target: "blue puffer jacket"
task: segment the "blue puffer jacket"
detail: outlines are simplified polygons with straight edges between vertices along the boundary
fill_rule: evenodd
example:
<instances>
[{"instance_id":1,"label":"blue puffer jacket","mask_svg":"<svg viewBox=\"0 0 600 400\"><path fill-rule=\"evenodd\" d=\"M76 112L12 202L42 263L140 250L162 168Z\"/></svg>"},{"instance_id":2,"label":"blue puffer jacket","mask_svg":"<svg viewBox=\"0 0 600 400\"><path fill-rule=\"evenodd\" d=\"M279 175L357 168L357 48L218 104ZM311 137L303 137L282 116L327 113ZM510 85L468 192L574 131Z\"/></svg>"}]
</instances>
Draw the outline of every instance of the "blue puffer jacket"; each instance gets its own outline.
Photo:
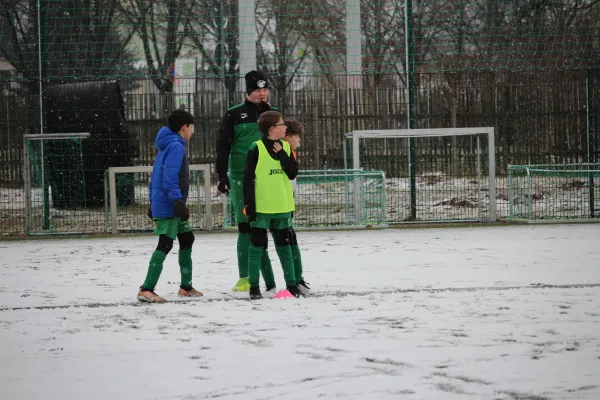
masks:
<instances>
[{"instance_id":1,"label":"blue puffer jacket","mask_svg":"<svg viewBox=\"0 0 600 400\"><path fill-rule=\"evenodd\" d=\"M154 218L173 218L174 202L179 199L187 200L189 189L189 163L185 151L185 142L180 135L172 131L167 127L162 127L158 133L155 142L155 146L158 150L151 177L149 189L149 196L151 203L152 214Z\"/></svg>"}]
</instances>

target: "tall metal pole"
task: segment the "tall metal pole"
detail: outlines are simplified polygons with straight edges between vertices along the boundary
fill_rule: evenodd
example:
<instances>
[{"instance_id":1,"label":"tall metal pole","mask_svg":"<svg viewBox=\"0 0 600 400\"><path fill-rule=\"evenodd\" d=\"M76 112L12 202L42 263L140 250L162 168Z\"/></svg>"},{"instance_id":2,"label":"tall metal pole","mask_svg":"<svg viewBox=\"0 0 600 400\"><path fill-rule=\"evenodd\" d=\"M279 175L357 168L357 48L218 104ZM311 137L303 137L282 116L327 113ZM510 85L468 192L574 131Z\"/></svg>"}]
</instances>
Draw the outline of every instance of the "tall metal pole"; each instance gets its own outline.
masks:
<instances>
[{"instance_id":1,"label":"tall metal pole","mask_svg":"<svg viewBox=\"0 0 600 400\"><path fill-rule=\"evenodd\" d=\"M414 51L413 18L413 7L412 0L405 0L405 22L406 52L406 76L408 100L407 109L407 117L408 129L415 129L414 112ZM409 173L410 195L410 214L409 219L414 221L417 217L416 196L416 162L415 137L409 138Z\"/></svg>"},{"instance_id":2,"label":"tall metal pole","mask_svg":"<svg viewBox=\"0 0 600 400\"><path fill-rule=\"evenodd\" d=\"M362 91L362 43L361 20L361 0L346 0L346 69L347 89L348 99L360 98L360 96L354 96L354 91ZM358 225L361 224L362 216L362 177L359 175L354 177L353 182L354 223ZM358 136L352 151L356 156L355 160L358 160L359 148ZM361 103L358 104L348 101L348 108L353 107L353 110L357 111L361 109ZM359 164L357 168L361 168Z\"/></svg>"},{"instance_id":3,"label":"tall metal pole","mask_svg":"<svg viewBox=\"0 0 600 400\"><path fill-rule=\"evenodd\" d=\"M594 156L595 143L593 133L593 125L594 123L593 118L594 115L593 108L592 74L591 69L587 69L586 74L586 92L587 136L587 163L592 165L595 161ZM589 191L589 213L590 217L594 217L595 204L594 191L594 177L591 173L588 178L589 184L588 183ZM593 167L588 166L588 169Z\"/></svg>"},{"instance_id":4,"label":"tall metal pole","mask_svg":"<svg viewBox=\"0 0 600 400\"><path fill-rule=\"evenodd\" d=\"M41 12L42 14L41 0L37 0L37 4L38 46L38 70L39 92L39 108L40 134L44 134L44 123L43 92L43 56L42 37ZM43 218L43 229L47 231L50 227L50 194L49 183L46 177L46 172L47 168L46 157L44 150L44 143L43 139L40 143L41 155L41 181L43 193L42 220Z\"/></svg>"},{"instance_id":5,"label":"tall metal pole","mask_svg":"<svg viewBox=\"0 0 600 400\"><path fill-rule=\"evenodd\" d=\"M215 58L217 63L220 67L220 73L222 77L225 89L227 93L228 105L230 107L234 105L235 78L231 76L227 76L227 56L225 40L225 22L227 18L225 8L225 2L219 2L218 15L216 19L216 26L218 41L215 52Z\"/></svg>"},{"instance_id":6,"label":"tall metal pole","mask_svg":"<svg viewBox=\"0 0 600 400\"><path fill-rule=\"evenodd\" d=\"M238 22L240 56L239 54L240 76L238 87L243 88L245 84L243 76L248 72L257 68L257 60L256 53L258 36L256 29L255 6L255 0L239 0L238 5Z\"/></svg>"},{"instance_id":7,"label":"tall metal pole","mask_svg":"<svg viewBox=\"0 0 600 400\"><path fill-rule=\"evenodd\" d=\"M39 92L39 108L40 130L40 134L44 134L43 101L42 95L43 91L43 85L42 81L43 77L42 72L42 44L41 21L41 7L40 0L38 0L37 3L38 13L37 11L38 49L38 70Z\"/></svg>"},{"instance_id":8,"label":"tall metal pole","mask_svg":"<svg viewBox=\"0 0 600 400\"><path fill-rule=\"evenodd\" d=\"M362 89L362 44L361 21L361 15L360 0L346 0L346 70L350 89Z\"/></svg>"}]
</instances>

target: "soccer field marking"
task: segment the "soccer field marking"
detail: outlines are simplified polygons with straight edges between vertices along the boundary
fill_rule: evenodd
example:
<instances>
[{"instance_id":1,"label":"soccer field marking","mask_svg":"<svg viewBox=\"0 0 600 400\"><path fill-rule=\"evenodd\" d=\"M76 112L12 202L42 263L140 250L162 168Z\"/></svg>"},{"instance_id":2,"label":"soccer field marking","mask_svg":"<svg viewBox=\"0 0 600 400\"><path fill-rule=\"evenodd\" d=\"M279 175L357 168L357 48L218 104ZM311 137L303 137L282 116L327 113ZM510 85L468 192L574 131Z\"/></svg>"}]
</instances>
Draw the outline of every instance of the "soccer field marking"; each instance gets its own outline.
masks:
<instances>
[{"instance_id":1,"label":"soccer field marking","mask_svg":"<svg viewBox=\"0 0 600 400\"><path fill-rule=\"evenodd\" d=\"M426 288L412 289L408 288L395 290L353 291L337 291L313 293L306 298L306 300L313 298L336 297L341 298L351 296L361 297L373 295L400 294L422 293L469 292L500 291L518 290L539 289L574 289L595 288L600 287L600 283L572 284L558 285L537 283L539 284L535 284L514 286L491 286L444 288ZM58 305L15 307L4 307L0 308L0 312L30 310L45 310L79 308L105 308L129 306L134 307L154 307L149 303L144 303L137 301L124 301L122 302L72 304ZM174 304L207 303L225 301L250 301L249 298L236 297L227 293L217 293L224 297L188 299L187 298L168 300L166 304ZM255 300L259 303L264 300ZM272 299L266 299L272 301Z\"/></svg>"}]
</instances>

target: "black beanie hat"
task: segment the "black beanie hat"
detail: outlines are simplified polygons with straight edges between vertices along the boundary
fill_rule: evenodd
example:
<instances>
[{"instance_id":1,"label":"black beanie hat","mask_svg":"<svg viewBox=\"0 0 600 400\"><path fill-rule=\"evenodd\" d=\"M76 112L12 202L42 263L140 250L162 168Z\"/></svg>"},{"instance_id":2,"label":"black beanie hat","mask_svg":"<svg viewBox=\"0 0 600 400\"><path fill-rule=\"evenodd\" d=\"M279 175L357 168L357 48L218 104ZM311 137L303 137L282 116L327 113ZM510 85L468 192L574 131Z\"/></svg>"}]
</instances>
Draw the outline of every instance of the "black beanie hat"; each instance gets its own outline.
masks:
<instances>
[{"instance_id":1,"label":"black beanie hat","mask_svg":"<svg viewBox=\"0 0 600 400\"><path fill-rule=\"evenodd\" d=\"M269 88L269 83L266 76L260 71L253 70L249 72L245 75L246 86L246 90L248 95L255 90L265 88Z\"/></svg>"}]
</instances>

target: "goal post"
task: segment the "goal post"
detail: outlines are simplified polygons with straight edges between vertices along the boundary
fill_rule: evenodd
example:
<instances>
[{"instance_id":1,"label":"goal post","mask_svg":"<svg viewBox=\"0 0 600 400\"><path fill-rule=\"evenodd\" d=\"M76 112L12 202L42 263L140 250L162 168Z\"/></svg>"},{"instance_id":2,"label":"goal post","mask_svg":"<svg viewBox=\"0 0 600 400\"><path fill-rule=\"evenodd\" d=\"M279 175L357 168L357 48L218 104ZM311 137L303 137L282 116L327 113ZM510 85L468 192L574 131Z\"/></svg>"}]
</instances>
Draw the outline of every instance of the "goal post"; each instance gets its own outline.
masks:
<instances>
[{"instance_id":1,"label":"goal post","mask_svg":"<svg viewBox=\"0 0 600 400\"><path fill-rule=\"evenodd\" d=\"M294 222L294 226L303 229L340 229L383 228L387 227L386 214L385 175L382 171L373 171L328 169L326 170L300 170L296 179ZM224 196L223 205L223 227L230 228L236 225L235 216L231 212L232 206L229 198Z\"/></svg>"},{"instance_id":2,"label":"goal post","mask_svg":"<svg viewBox=\"0 0 600 400\"><path fill-rule=\"evenodd\" d=\"M388 222L408 222L418 220L422 223L424 219L416 215L418 198L417 177L423 177L427 173L435 173L435 168L443 164L447 171L443 172L444 177L465 173L463 179L468 179L465 170L471 170L478 187L475 195L473 189L469 192L478 198L472 201L469 207L479 207L480 215L463 218L448 217L443 220L485 220L491 222L496 221L496 211L495 140L493 127L471 127L465 128L356 130L347 134L344 143L344 164L346 168L359 169L374 169L383 170L388 178L408 175L409 196L408 207L411 215L401 221L388 218ZM393 171L381 166L382 161L392 159L403 161L403 166L395 165ZM484 190L488 192L489 202L484 218L482 208L485 200L481 197ZM409 139L416 139L415 159L411 160ZM445 201L464 203L464 199L454 198L440 201L440 205ZM403 208L406 203L402 202Z\"/></svg>"},{"instance_id":3,"label":"goal post","mask_svg":"<svg viewBox=\"0 0 600 400\"><path fill-rule=\"evenodd\" d=\"M310 227L316 226L325 227L387 227L386 212L385 174L381 171L345 170L300 170L297 179L296 202L297 210L295 223L301 226Z\"/></svg>"},{"instance_id":4,"label":"goal post","mask_svg":"<svg viewBox=\"0 0 600 400\"><path fill-rule=\"evenodd\" d=\"M85 187L82 140L90 138L90 132L79 132L75 133L61 133L27 134L23 135L23 175L25 198L25 234L40 233L58 233L61 229L54 228L51 205L53 195L58 201L54 202L56 206L78 206L85 201ZM40 227L32 224L41 219ZM34 215L34 211L41 211L41 216ZM70 229L60 233L74 233ZM37 204L41 200L41 207Z\"/></svg>"},{"instance_id":5,"label":"goal post","mask_svg":"<svg viewBox=\"0 0 600 400\"><path fill-rule=\"evenodd\" d=\"M570 222L600 222L597 205L600 201L600 192L597 190L600 184L600 163L581 163L579 164L556 164L508 165L508 197L509 211L508 220L519 222L536 223L569 221Z\"/></svg>"},{"instance_id":6,"label":"goal post","mask_svg":"<svg viewBox=\"0 0 600 400\"><path fill-rule=\"evenodd\" d=\"M130 167L114 167L107 169L106 174L106 192L105 206L110 232L116 235L119 231L144 230L149 230L149 220L146 215L149 204L148 193L148 185L153 166L132 166ZM191 164L189 168L190 172L190 192L188 198L188 206L191 212L190 224L193 228L209 230L213 229L212 197L210 176L211 168L210 164ZM128 183L135 186L134 192L136 198L131 200L131 211L120 213L118 190L120 178L129 175L135 175ZM130 226L119 227L121 213L124 219Z\"/></svg>"}]
</instances>

